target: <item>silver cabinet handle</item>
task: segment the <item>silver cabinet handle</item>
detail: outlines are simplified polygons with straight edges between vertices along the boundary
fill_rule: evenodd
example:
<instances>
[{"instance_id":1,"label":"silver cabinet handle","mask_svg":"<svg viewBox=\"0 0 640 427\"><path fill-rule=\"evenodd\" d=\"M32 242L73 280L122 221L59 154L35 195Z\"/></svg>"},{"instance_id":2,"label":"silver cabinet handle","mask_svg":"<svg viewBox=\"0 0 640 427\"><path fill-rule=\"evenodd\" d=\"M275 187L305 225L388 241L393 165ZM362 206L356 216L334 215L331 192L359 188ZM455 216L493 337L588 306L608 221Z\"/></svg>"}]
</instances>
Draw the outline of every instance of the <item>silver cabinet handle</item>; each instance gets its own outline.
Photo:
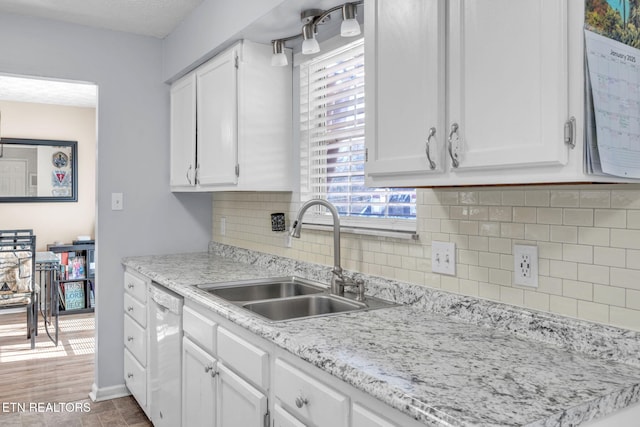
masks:
<instances>
[{"instance_id":1,"label":"silver cabinet handle","mask_svg":"<svg viewBox=\"0 0 640 427\"><path fill-rule=\"evenodd\" d=\"M295 399L295 403L298 408L301 408L309 403L308 399L307 399L300 396Z\"/></svg>"},{"instance_id":2,"label":"silver cabinet handle","mask_svg":"<svg viewBox=\"0 0 640 427\"><path fill-rule=\"evenodd\" d=\"M131 312L132 310L133 312L134 308L133 306L129 306L128 308L127 306L127 311Z\"/></svg>"},{"instance_id":3,"label":"silver cabinet handle","mask_svg":"<svg viewBox=\"0 0 640 427\"><path fill-rule=\"evenodd\" d=\"M191 185L192 184L190 176L190 172L192 169L192 165L190 165L186 173L186 177L189 185Z\"/></svg>"},{"instance_id":4,"label":"silver cabinet handle","mask_svg":"<svg viewBox=\"0 0 640 427\"><path fill-rule=\"evenodd\" d=\"M134 337L132 336L128 336L127 338L127 342L128 341L130 342L134 340Z\"/></svg>"},{"instance_id":5,"label":"silver cabinet handle","mask_svg":"<svg viewBox=\"0 0 640 427\"><path fill-rule=\"evenodd\" d=\"M426 144L426 150L425 148L427 158L428 160L430 169L433 170L436 168L436 163L431 159L430 154L430 140L434 137L436 133L436 128L434 127L429 128L429 133L428 138Z\"/></svg>"},{"instance_id":6,"label":"silver cabinet handle","mask_svg":"<svg viewBox=\"0 0 640 427\"><path fill-rule=\"evenodd\" d=\"M204 367L204 372L206 373L210 373L210 374L212 378L218 375L218 371L215 371L213 365L208 365Z\"/></svg>"},{"instance_id":7,"label":"silver cabinet handle","mask_svg":"<svg viewBox=\"0 0 640 427\"><path fill-rule=\"evenodd\" d=\"M134 288L134 284L132 283L128 283L127 287L130 289L133 289Z\"/></svg>"},{"instance_id":8,"label":"silver cabinet handle","mask_svg":"<svg viewBox=\"0 0 640 427\"><path fill-rule=\"evenodd\" d=\"M453 137L455 133L456 135L459 127L457 123L454 123L451 125L451 129L448 140L448 151L450 155L452 161L452 165L454 168L458 168L459 164L459 163L457 159L457 154L455 154L454 155L452 146L453 144Z\"/></svg>"},{"instance_id":9,"label":"silver cabinet handle","mask_svg":"<svg viewBox=\"0 0 640 427\"><path fill-rule=\"evenodd\" d=\"M133 378L134 375L132 373L128 373L127 376L128 379Z\"/></svg>"}]
</instances>

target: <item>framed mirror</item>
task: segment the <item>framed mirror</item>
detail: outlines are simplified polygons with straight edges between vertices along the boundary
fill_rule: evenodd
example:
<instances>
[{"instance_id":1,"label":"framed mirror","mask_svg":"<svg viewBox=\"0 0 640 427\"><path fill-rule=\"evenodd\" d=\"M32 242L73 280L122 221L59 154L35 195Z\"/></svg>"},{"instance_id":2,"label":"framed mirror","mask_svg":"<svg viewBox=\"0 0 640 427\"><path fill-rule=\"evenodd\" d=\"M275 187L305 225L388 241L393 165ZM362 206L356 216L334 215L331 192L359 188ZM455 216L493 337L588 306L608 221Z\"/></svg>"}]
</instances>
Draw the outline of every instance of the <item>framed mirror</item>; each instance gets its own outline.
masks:
<instances>
[{"instance_id":1,"label":"framed mirror","mask_svg":"<svg viewBox=\"0 0 640 427\"><path fill-rule=\"evenodd\" d=\"M11 138L1 138L0 143L0 202L76 202L78 193L77 184L77 141L44 140Z\"/></svg>"}]
</instances>

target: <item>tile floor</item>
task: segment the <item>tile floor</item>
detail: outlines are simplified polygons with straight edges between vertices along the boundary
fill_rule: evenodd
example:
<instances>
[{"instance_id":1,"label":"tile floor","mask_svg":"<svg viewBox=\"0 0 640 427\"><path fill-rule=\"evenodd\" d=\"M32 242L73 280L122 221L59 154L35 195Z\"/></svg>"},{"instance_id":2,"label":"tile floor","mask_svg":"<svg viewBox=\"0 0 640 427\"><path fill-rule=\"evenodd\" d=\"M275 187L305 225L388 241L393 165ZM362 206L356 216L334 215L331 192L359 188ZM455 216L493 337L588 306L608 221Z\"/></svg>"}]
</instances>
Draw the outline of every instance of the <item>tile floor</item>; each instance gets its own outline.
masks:
<instances>
[{"instance_id":1,"label":"tile floor","mask_svg":"<svg viewBox=\"0 0 640 427\"><path fill-rule=\"evenodd\" d=\"M131 396L100 402L91 402L88 396L93 381L94 363L94 323L93 314L66 315L60 317L60 342L57 347L47 338L41 318L35 349L31 350L26 335L26 313L22 311L0 315L0 427L39 426L89 427L152 426L144 413ZM67 402L81 410L67 411ZM59 403L48 407L46 402L65 402L64 407ZM40 406L31 411L28 406L33 403ZM11 402L18 402L25 407L21 408Z\"/></svg>"},{"instance_id":2,"label":"tile floor","mask_svg":"<svg viewBox=\"0 0 640 427\"><path fill-rule=\"evenodd\" d=\"M83 401L76 402L81 411L66 412L57 408L58 412L39 411L35 412L20 412L5 413L0 415L0 425L4 427L55 427L119 427L123 426L140 427L153 426L131 396L100 402L92 402L88 399Z\"/></svg>"}]
</instances>

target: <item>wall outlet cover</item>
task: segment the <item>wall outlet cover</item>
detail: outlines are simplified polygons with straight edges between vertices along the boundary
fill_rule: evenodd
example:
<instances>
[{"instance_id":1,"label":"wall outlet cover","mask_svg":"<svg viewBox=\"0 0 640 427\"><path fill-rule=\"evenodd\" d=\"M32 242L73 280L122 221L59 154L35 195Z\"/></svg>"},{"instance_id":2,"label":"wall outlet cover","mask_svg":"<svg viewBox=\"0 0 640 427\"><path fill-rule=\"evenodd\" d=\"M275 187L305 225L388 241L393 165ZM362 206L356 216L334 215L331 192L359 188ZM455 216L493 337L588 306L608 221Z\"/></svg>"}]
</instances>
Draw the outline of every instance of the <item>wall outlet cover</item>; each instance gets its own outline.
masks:
<instances>
[{"instance_id":1,"label":"wall outlet cover","mask_svg":"<svg viewBox=\"0 0 640 427\"><path fill-rule=\"evenodd\" d=\"M432 268L432 272L442 274L455 276L456 272L456 258L455 243L449 242L432 241L431 262Z\"/></svg>"},{"instance_id":2,"label":"wall outlet cover","mask_svg":"<svg viewBox=\"0 0 640 427\"><path fill-rule=\"evenodd\" d=\"M523 245L514 245L513 251L514 263L514 284L516 285L532 287L538 287L538 250L537 246Z\"/></svg>"}]
</instances>

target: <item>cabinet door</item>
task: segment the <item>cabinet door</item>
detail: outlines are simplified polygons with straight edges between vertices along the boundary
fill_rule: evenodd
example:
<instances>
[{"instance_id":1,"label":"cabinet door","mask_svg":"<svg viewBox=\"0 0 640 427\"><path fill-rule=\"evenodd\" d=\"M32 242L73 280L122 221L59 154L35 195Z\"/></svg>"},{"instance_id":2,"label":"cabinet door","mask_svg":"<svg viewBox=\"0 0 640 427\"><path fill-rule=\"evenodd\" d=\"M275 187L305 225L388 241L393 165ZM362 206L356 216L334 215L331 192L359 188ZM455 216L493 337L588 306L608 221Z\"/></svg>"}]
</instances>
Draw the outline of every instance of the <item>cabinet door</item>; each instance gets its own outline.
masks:
<instances>
[{"instance_id":1,"label":"cabinet door","mask_svg":"<svg viewBox=\"0 0 640 427\"><path fill-rule=\"evenodd\" d=\"M298 420L292 415L290 414L277 403L274 406L273 420L274 426L272 427L306 427L306 425Z\"/></svg>"},{"instance_id":2,"label":"cabinet door","mask_svg":"<svg viewBox=\"0 0 640 427\"><path fill-rule=\"evenodd\" d=\"M172 84L170 95L170 186L195 186L196 134L196 85L195 74L191 74Z\"/></svg>"},{"instance_id":3,"label":"cabinet door","mask_svg":"<svg viewBox=\"0 0 640 427\"><path fill-rule=\"evenodd\" d=\"M367 42L365 47L366 71L366 143L368 154L366 172L372 180L382 176L406 175L421 176L444 170L444 144L446 137L444 114L445 90L444 72L445 68L445 3L441 0L372 0L367 5L365 30ZM427 158L427 148L432 163ZM430 137L431 128L434 134Z\"/></svg>"},{"instance_id":4,"label":"cabinet door","mask_svg":"<svg viewBox=\"0 0 640 427\"><path fill-rule=\"evenodd\" d=\"M449 14L448 132L455 122L459 127L452 139L452 150L459 163L458 171L477 168L495 168L521 166L564 165L568 159L568 149L564 142L564 124L568 119L568 62L567 49L568 37L567 0L451 0Z\"/></svg>"},{"instance_id":5,"label":"cabinet door","mask_svg":"<svg viewBox=\"0 0 640 427\"><path fill-rule=\"evenodd\" d=\"M236 65L238 49L231 49L211 60L196 71L197 81L197 124L198 128L197 145L198 172L197 178L199 185L228 185L237 183L236 167L237 163L237 109L237 69Z\"/></svg>"},{"instance_id":6,"label":"cabinet door","mask_svg":"<svg viewBox=\"0 0 640 427\"><path fill-rule=\"evenodd\" d=\"M267 411L267 397L222 364L218 364L219 380L217 399L218 413L218 426L226 426L263 427Z\"/></svg>"},{"instance_id":7,"label":"cabinet door","mask_svg":"<svg viewBox=\"0 0 640 427\"><path fill-rule=\"evenodd\" d=\"M182 426L209 427L214 425L216 412L215 402L216 388L216 360L191 341L185 337L183 341L182 382Z\"/></svg>"}]
</instances>

